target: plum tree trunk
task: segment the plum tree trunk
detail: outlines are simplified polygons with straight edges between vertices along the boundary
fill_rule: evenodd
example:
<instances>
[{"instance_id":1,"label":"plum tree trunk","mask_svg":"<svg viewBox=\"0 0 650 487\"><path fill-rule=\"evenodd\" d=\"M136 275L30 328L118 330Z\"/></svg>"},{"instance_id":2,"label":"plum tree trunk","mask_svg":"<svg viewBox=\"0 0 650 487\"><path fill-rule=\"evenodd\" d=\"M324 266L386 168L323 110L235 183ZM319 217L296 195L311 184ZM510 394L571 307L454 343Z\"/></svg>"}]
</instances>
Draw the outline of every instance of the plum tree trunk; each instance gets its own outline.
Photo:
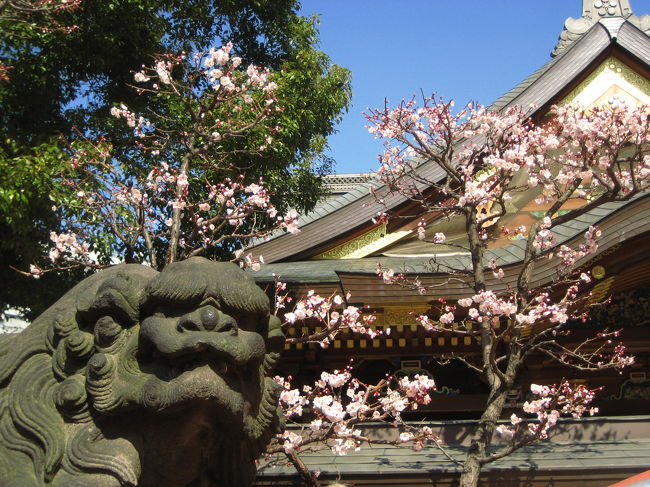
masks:
<instances>
[{"instance_id":1,"label":"plum tree trunk","mask_svg":"<svg viewBox=\"0 0 650 487\"><path fill-rule=\"evenodd\" d=\"M496 422L500 419L506 400L508 389L501 385L489 395L486 407L473 434L468 452L464 463L459 486L462 487L477 487L481 471L482 461L487 457L487 449L491 443L492 437L496 427Z\"/></svg>"}]
</instances>

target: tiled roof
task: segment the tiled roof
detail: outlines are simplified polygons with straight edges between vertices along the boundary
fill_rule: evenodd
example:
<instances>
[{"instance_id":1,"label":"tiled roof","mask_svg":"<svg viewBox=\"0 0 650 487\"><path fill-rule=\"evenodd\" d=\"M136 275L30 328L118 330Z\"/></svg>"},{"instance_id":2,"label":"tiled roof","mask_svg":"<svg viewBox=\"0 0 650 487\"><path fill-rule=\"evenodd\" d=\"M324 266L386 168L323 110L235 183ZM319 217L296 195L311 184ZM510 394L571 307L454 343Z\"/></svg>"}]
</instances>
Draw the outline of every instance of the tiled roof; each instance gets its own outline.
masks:
<instances>
[{"instance_id":1,"label":"tiled roof","mask_svg":"<svg viewBox=\"0 0 650 487\"><path fill-rule=\"evenodd\" d=\"M567 51L563 51L562 54L553 58L514 87L500 97L491 104L489 108L490 110L497 111L502 109L507 106L522 93L527 89L545 73L549 69L562 58Z\"/></svg>"},{"instance_id":2,"label":"tiled roof","mask_svg":"<svg viewBox=\"0 0 650 487\"><path fill-rule=\"evenodd\" d=\"M484 466L483 472L515 471L541 475L547 472L578 471L592 471L596 469L627 471L631 469L641 470L650 468L650 440L635 440L566 442L551 443L547 442L538 442L523 448L500 460ZM454 464L437 447L430 447L417 451L403 447L389 446L373 446L350 452L344 456L336 456L328 449L304 452L300 457L310 469L321 472L321 478L326 479L341 477L351 480L357 478L371 476L375 478L397 477L402 479L422 476L426 478L435 473L460 473L462 467ZM278 481L283 478L297 476L295 469L286 465L286 461L274 468L262 470L258 475L258 481L266 479ZM466 446L448 445L443 448L453 457L462 459L466 453Z\"/></svg>"}]
</instances>

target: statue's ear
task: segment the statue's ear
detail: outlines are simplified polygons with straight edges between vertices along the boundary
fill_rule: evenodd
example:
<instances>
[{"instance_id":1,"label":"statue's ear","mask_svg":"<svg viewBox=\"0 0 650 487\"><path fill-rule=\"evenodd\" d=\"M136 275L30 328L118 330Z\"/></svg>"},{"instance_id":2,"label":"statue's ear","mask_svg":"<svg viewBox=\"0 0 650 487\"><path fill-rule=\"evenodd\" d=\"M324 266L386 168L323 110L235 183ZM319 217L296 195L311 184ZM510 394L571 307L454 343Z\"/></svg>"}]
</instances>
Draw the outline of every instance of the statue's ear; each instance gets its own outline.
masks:
<instances>
[{"instance_id":1,"label":"statue's ear","mask_svg":"<svg viewBox=\"0 0 650 487\"><path fill-rule=\"evenodd\" d=\"M78 316L80 322L89 323L93 323L103 316L111 316L125 326L130 326L137 322L139 315L139 304L142 287L137 285L127 274L119 274L116 276L105 280L99 287L93 299L78 308L79 315Z\"/></svg>"},{"instance_id":2,"label":"statue's ear","mask_svg":"<svg viewBox=\"0 0 650 487\"><path fill-rule=\"evenodd\" d=\"M269 318L269 327L267 342L267 351L272 352L281 353L283 349L285 341L285 336L282 330L281 326L281 322L279 318L272 314Z\"/></svg>"}]
</instances>

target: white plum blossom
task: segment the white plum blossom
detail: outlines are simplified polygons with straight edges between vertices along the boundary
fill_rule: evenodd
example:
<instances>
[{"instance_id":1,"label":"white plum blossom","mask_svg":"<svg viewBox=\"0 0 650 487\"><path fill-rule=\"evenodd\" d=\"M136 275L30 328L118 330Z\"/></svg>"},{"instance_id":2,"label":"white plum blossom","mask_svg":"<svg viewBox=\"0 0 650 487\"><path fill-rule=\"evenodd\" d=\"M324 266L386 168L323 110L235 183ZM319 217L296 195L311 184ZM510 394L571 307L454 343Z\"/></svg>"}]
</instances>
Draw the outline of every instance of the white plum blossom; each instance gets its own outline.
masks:
<instances>
[{"instance_id":1,"label":"white plum blossom","mask_svg":"<svg viewBox=\"0 0 650 487\"><path fill-rule=\"evenodd\" d=\"M298 226L299 215L295 209L291 208L283 217L278 217L277 221L280 227L286 229L289 233L296 234L301 232Z\"/></svg>"},{"instance_id":2,"label":"white plum blossom","mask_svg":"<svg viewBox=\"0 0 650 487\"><path fill-rule=\"evenodd\" d=\"M445 234L440 232L436 232L434 235L434 242L438 244L443 244L446 240L446 236Z\"/></svg>"},{"instance_id":3,"label":"white plum blossom","mask_svg":"<svg viewBox=\"0 0 650 487\"><path fill-rule=\"evenodd\" d=\"M282 434L282 438L284 441L283 445L285 453L291 453L299 449L299 448L302 443L302 436L293 432L287 431Z\"/></svg>"},{"instance_id":4,"label":"white plum blossom","mask_svg":"<svg viewBox=\"0 0 650 487\"><path fill-rule=\"evenodd\" d=\"M440 316L439 321L443 324L448 324L446 325L453 323L454 319L454 315L451 311Z\"/></svg>"},{"instance_id":5,"label":"white plum blossom","mask_svg":"<svg viewBox=\"0 0 650 487\"><path fill-rule=\"evenodd\" d=\"M29 270L30 273L34 279L39 279L43 273L43 270L36 266L32 264L31 263Z\"/></svg>"},{"instance_id":6,"label":"white plum blossom","mask_svg":"<svg viewBox=\"0 0 650 487\"><path fill-rule=\"evenodd\" d=\"M171 84L171 75L169 71L171 67L170 63L163 61L158 61L154 68L158 76L158 79L164 84Z\"/></svg>"},{"instance_id":7,"label":"white plum blossom","mask_svg":"<svg viewBox=\"0 0 650 487\"><path fill-rule=\"evenodd\" d=\"M412 433L408 432L402 432L401 434L400 432L399 438L401 442L407 442L412 440L414 435Z\"/></svg>"},{"instance_id":8,"label":"white plum blossom","mask_svg":"<svg viewBox=\"0 0 650 487\"><path fill-rule=\"evenodd\" d=\"M350 380L351 376L349 371L340 372L336 370L331 374L324 371L321 375L321 379L330 386L334 388L338 388L343 386L346 382Z\"/></svg>"},{"instance_id":9,"label":"white plum blossom","mask_svg":"<svg viewBox=\"0 0 650 487\"><path fill-rule=\"evenodd\" d=\"M134 75L134 80L137 82L146 82L150 80L151 79L142 72L136 72Z\"/></svg>"},{"instance_id":10,"label":"white plum blossom","mask_svg":"<svg viewBox=\"0 0 650 487\"><path fill-rule=\"evenodd\" d=\"M426 235L426 222L422 220L418 224L417 231L419 240L424 240Z\"/></svg>"},{"instance_id":11,"label":"white plum blossom","mask_svg":"<svg viewBox=\"0 0 650 487\"><path fill-rule=\"evenodd\" d=\"M50 232L50 239L54 244L55 248L51 251L49 255L52 262L57 262L60 258L73 259L84 259L88 257L89 251L89 244L86 242L79 243L77 234L69 231L66 233L57 234L56 232ZM31 273L34 275L41 275L37 273Z\"/></svg>"}]
</instances>

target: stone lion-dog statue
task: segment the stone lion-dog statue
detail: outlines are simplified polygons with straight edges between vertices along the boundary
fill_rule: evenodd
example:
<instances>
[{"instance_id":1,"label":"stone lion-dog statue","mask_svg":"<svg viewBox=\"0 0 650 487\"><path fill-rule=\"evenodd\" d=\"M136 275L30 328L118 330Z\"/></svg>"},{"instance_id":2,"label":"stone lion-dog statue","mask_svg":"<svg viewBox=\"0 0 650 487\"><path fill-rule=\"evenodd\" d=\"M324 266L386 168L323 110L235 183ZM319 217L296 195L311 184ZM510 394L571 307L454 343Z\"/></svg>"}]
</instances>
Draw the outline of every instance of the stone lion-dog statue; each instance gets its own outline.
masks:
<instances>
[{"instance_id":1,"label":"stone lion-dog statue","mask_svg":"<svg viewBox=\"0 0 650 487\"><path fill-rule=\"evenodd\" d=\"M19 334L0 336L0 484L4 487L114 487L118 486L169 487L239 487L251 485L255 475L255 462L272 436L277 433L282 419L277 408L278 386L271 376L284 342L279 320L270 314L268 297L243 270L231 263L218 263L197 257L168 265L161 273L142 265L128 264L106 269L83 280Z\"/></svg>"}]
</instances>

